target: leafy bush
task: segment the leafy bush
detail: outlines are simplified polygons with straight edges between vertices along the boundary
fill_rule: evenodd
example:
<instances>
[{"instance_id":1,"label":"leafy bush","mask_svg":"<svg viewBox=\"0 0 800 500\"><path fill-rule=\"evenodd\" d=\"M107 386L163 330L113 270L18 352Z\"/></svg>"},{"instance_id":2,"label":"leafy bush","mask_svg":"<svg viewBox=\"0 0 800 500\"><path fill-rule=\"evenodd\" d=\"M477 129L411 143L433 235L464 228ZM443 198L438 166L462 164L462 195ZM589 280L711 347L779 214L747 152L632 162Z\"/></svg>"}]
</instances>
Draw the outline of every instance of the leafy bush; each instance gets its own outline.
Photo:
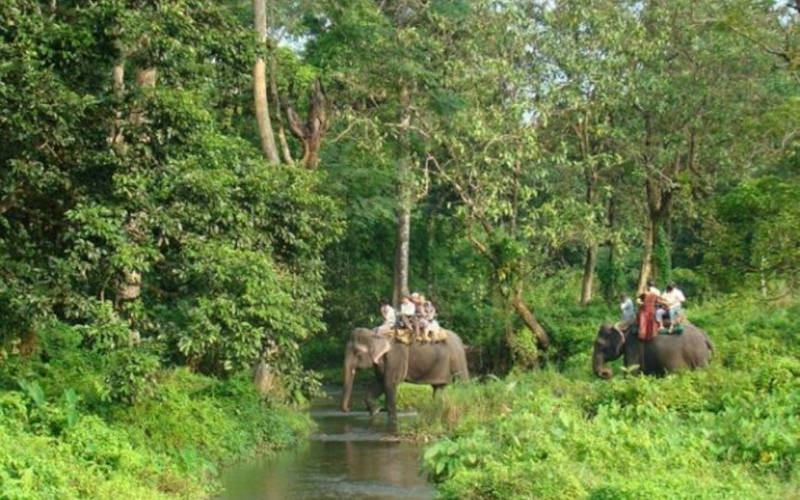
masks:
<instances>
[{"instance_id":1,"label":"leafy bush","mask_svg":"<svg viewBox=\"0 0 800 500\"><path fill-rule=\"evenodd\" d=\"M146 345L103 353L81 348L81 331L57 322L42 331L42 356L52 357L47 363L40 359L15 357L0 371L0 498L198 498L212 493L219 485L215 480L221 464L296 444L310 430L309 418L277 401L263 400L251 382L249 374L241 374L223 381L179 369L165 370L159 367L158 358Z\"/></svg>"},{"instance_id":2,"label":"leafy bush","mask_svg":"<svg viewBox=\"0 0 800 500\"><path fill-rule=\"evenodd\" d=\"M546 369L514 373L508 377L453 387L423 406L417 433L446 435L426 448L422 464L442 498L476 499L499 498L767 498L790 497L798 493L800 457L800 422L796 417L800 402L800 384L797 343L791 339L800 328L796 304L780 309L745 297L716 299L691 310L692 320L706 327L717 346L709 369L670 375L663 378L618 376L609 381L597 380L590 371L590 360L584 352L567 359L564 372ZM586 323L583 334L590 339L595 331ZM583 321L595 323L594 313L586 312Z\"/></svg>"}]
</instances>

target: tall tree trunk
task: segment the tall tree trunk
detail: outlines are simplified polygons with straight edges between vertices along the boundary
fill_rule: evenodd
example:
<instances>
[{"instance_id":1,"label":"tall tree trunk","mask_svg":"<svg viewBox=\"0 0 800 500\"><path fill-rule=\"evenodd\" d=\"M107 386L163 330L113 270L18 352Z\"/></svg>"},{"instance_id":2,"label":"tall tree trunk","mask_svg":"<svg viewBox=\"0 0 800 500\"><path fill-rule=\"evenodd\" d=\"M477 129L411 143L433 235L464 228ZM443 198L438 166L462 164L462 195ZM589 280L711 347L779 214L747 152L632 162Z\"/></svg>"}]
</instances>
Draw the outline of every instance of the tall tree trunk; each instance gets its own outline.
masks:
<instances>
[{"instance_id":1,"label":"tall tree trunk","mask_svg":"<svg viewBox=\"0 0 800 500\"><path fill-rule=\"evenodd\" d=\"M259 54L253 68L253 79L254 107L257 121L262 152L266 159L271 163L276 164L280 162L278 155L272 128L267 97L266 66L263 56ZM260 51L266 47L267 35L266 0L253 0L253 8L255 29L257 33L257 46Z\"/></svg>"},{"instance_id":2,"label":"tall tree trunk","mask_svg":"<svg viewBox=\"0 0 800 500\"><path fill-rule=\"evenodd\" d=\"M281 105L277 87L277 74L276 59L273 52L270 56L270 71L269 75L270 91L273 103L273 109L278 127L278 138L284 163L288 165L293 165L294 161L289 148L281 114Z\"/></svg>"},{"instance_id":3,"label":"tall tree trunk","mask_svg":"<svg viewBox=\"0 0 800 500\"><path fill-rule=\"evenodd\" d=\"M592 300L593 290L593 284L596 264L597 250L597 246L592 243L587 248L585 258L580 302L582 306L586 306Z\"/></svg>"},{"instance_id":4,"label":"tall tree trunk","mask_svg":"<svg viewBox=\"0 0 800 500\"><path fill-rule=\"evenodd\" d=\"M548 335L541 326L534 314L527 306L522 299L522 286L516 286L511 302L511 303L515 311L529 329L533 332L536 337L538 345L542 349L546 349L550 343Z\"/></svg>"},{"instance_id":5,"label":"tall tree trunk","mask_svg":"<svg viewBox=\"0 0 800 500\"><path fill-rule=\"evenodd\" d=\"M404 296L409 294L409 288L408 284L409 276L409 257L410 235L410 205L403 204L397 209L396 237L394 271L393 302L398 305Z\"/></svg>"},{"instance_id":6,"label":"tall tree trunk","mask_svg":"<svg viewBox=\"0 0 800 500\"><path fill-rule=\"evenodd\" d=\"M142 284L142 275L140 271L135 269L123 269L116 288L116 305L119 312L124 315L128 308L125 304L136 300L141 296ZM144 213L140 210L128 214L127 219L124 224L124 228L129 240L140 243L146 238L141 223ZM136 83L142 90L151 90L156 87L157 71L155 67L139 68L136 73ZM123 90L124 69L121 62L113 68L113 79L114 91L120 96ZM143 109L138 108L131 111L130 122L135 128L145 123L145 113ZM138 332L131 330L130 344L136 344L139 340ZM118 146L124 146L121 134L119 137ZM140 140L149 141L148 135L142 135Z\"/></svg>"},{"instance_id":7,"label":"tall tree trunk","mask_svg":"<svg viewBox=\"0 0 800 500\"><path fill-rule=\"evenodd\" d=\"M616 196L612 195L609 200L608 211L608 222L609 232L613 235L608 244L608 269L610 274L609 278L608 287L605 291L606 297L609 298L615 297L619 295L617 287L616 257L616 247L613 236L616 228Z\"/></svg>"},{"instance_id":8,"label":"tall tree trunk","mask_svg":"<svg viewBox=\"0 0 800 500\"><path fill-rule=\"evenodd\" d=\"M588 244L585 257L580 302L581 306L586 306L592 300L593 292L593 281L596 265L597 245L591 240ZM598 181L598 174L595 170L590 168L585 174L586 180L586 202L590 209L594 206L596 195L596 185Z\"/></svg>"},{"instance_id":9,"label":"tall tree trunk","mask_svg":"<svg viewBox=\"0 0 800 500\"><path fill-rule=\"evenodd\" d=\"M643 240L644 245L638 282L637 287L637 295L645 291L647 282L653 274L653 269L652 265L653 257L653 251L655 246L656 232L657 234L656 223L652 217L648 217Z\"/></svg>"},{"instance_id":10,"label":"tall tree trunk","mask_svg":"<svg viewBox=\"0 0 800 500\"><path fill-rule=\"evenodd\" d=\"M108 141L116 152L120 154L124 152L123 120L121 111L117 110L115 113L115 118L112 123L111 130ZM114 66L112 72L112 91L115 97L118 101L122 101L124 90L124 69L125 61L121 58Z\"/></svg>"},{"instance_id":11,"label":"tall tree trunk","mask_svg":"<svg viewBox=\"0 0 800 500\"><path fill-rule=\"evenodd\" d=\"M411 173L411 158L409 150L409 141L408 132L410 124L410 91L405 83L402 87L400 97L402 109L402 114L400 124L400 139L402 146L403 156L398 165L398 205L396 211L397 212L394 272L393 301L396 305L400 303L403 296L408 294L410 231L412 196L409 180Z\"/></svg>"}]
</instances>

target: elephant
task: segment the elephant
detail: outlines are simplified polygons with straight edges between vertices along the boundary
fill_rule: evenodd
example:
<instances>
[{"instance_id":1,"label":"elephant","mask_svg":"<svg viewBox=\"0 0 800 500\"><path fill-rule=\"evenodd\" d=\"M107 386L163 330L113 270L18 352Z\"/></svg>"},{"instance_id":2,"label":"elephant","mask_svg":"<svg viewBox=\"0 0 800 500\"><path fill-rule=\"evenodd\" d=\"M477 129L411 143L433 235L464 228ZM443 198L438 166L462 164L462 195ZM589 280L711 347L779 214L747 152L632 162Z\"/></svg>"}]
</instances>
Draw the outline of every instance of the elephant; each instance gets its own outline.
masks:
<instances>
[{"instance_id":1,"label":"elephant","mask_svg":"<svg viewBox=\"0 0 800 500\"><path fill-rule=\"evenodd\" d=\"M594 344L592 367L595 374L599 377L607 379L612 377L612 370L605 366L606 362L615 360L624 354L624 362L626 367L638 365L636 372L640 371L646 374L663 375L687 368L693 369L707 366L710 356L714 349L713 344L705 332L691 323L686 323L681 334L662 334L647 342L641 342L636 334L628 334L609 324L601 325Z\"/></svg>"},{"instance_id":2,"label":"elephant","mask_svg":"<svg viewBox=\"0 0 800 500\"><path fill-rule=\"evenodd\" d=\"M430 384L434 389L434 394L453 380L453 374L466 381L469 377L464 346L458 335L446 329L446 338L443 342L429 343L412 343L408 345L365 328L355 328L346 346L344 361L344 378L341 410L347 413L356 369L374 368L377 383L368 393L366 399L367 408L374 416L378 411L375 400L381 393L385 393L389 420L396 421L396 393L398 385L404 381L419 384Z\"/></svg>"}]
</instances>

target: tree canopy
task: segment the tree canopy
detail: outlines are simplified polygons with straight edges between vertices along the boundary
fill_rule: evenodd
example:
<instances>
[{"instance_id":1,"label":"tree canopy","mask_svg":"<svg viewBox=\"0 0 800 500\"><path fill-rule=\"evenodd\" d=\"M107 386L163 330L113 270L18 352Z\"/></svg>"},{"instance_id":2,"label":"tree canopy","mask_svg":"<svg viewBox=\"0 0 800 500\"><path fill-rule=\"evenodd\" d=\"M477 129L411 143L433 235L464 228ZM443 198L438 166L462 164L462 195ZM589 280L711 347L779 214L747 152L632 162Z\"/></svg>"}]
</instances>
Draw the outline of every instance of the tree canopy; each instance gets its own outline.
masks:
<instances>
[{"instance_id":1,"label":"tree canopy","mask_svg":"<svg viewBox=\"0 0 800 500\"><path fill-rule=\"evenodd\" d=\"M573 2L458 1L255 2L256 12L246 3L103 1L87 2L16 0L2 4L0 146L0 311L8 320L2 328L3 356L10 356L53 320L81 327L86 349L128 350L216 375L230 374L262 359L291 379L303 380L300 352L333 352L349 328L376 320L378 299L419 289L436 301L443 320L497 354L497 362L536 363L540 349L567 341L538 317L537 289L543 278L573 269L584 277L575 301L584 305L642 287L648 276L665 283L676 276L705 294L754 285L771 297L796 285L798 51L797 4L739 0L721 3L600 1L578 6Z\"/></svg>"}]
</instances>

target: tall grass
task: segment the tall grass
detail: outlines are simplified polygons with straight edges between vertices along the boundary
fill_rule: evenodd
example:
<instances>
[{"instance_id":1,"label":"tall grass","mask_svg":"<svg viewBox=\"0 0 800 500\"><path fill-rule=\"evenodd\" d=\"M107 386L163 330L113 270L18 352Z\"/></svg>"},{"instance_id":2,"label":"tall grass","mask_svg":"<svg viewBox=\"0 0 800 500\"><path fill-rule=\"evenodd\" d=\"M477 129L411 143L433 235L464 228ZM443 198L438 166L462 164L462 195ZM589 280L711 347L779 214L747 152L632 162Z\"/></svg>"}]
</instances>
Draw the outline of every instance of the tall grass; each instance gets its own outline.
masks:
<instances>
[{"instance_id":1,"label":"tall grass","mask_svg":"<svg viewBox=\"0 0 800 500\"><path fill-rule=\"evenodd\" d=\"M553 336L561 334L581 348L540 370L512 373L506 378L452 387L434 400L422 402L417 432L440 437L424 451L423 468L437 484L439 497L456 499L563 498L787 498L800 496L800 330L800 305L794 303L776 306L743 296L714 299L690 310L691 320L708 331L717 346L708 370L676 374L661 378L627 376L617 362L615 378L609 381L595 379L590 368L591 343L603 310L601 305L582 313L571 306L561 308L555 302L544 315L555 325ZM609 307L604 313L612 320L617 311Z\"/></svg>"}]
</instances>

